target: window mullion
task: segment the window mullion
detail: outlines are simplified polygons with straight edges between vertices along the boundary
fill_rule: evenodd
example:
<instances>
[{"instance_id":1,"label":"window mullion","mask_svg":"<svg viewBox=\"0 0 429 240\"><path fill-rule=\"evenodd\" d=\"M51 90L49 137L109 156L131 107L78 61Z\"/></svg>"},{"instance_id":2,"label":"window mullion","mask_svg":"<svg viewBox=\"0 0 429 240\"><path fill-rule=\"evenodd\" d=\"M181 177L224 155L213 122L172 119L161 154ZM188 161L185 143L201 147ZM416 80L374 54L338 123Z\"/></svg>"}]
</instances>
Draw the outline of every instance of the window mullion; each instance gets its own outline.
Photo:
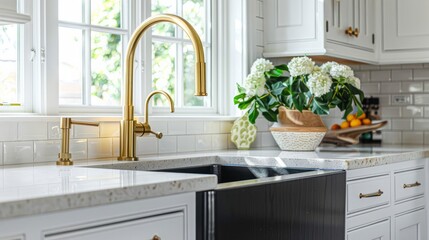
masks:
<instances>
[{"instance_id":1,"label":"window mullion","mask_svg":"<svg viewBox=\"0 0 429 240\"><path fill-rule=\"evenodd\" d=\"M84 37L85 44L84 45L83 64L84 64L83 69L84 69L83 88L83 97L84 105L90 106L91 104L91 36L92 32L91 25L91 5L90 1L86 0L85 3L85 24L88 24L88 26L84 31L85 36Z\"/></svg>"}]
</instances>

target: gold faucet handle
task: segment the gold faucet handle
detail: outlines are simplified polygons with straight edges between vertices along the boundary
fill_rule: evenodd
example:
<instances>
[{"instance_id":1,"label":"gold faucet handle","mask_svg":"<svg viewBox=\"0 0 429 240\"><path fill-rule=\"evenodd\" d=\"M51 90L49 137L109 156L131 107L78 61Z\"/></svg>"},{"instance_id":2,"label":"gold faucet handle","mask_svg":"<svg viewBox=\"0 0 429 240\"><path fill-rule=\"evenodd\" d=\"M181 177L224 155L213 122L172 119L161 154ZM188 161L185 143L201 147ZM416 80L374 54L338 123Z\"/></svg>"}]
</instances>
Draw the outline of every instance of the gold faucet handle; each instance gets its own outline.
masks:
<instances>
[{"instance_id":1,"label":"gold faucet handle","mask_svg":"<svg viewBox=\"0 0 429 240\"><path fill-rule=\"evenodd\" d=\"M60 127L60 128L62 132L61 151L58 155L58 160L55 164L63 166L68 166L73 165L73 161L71 159L71 154L69 149L70 135L70 131L72 124L76 125L91 126L97 127L99 126L99 122L89 122L72 120L71 118L61 118Z\"/></svg>"},{"instance_id":2,"label":"gold faucet handle","mask_svg":"<svg viewBox=\"0 0 429 240\"><path fill-rule=\"evenodd\" d=\"M135 132L141 136L152 134L156 136L156 138L160 139L164 136L161 132L157 132L153 131L152 130L149 123L149 113L148 111L149 107L149 103L152 97L157 94L161 94L165 96L167 99L169 103L171 112L174 112L174 102L172 98L167 92L161 90L157 90L152 92L151 92L146 99L145 104L145 112L144 110L145 119L144 123L138 123L136 126L136 130Z\"/></svg>"}]
</instances>

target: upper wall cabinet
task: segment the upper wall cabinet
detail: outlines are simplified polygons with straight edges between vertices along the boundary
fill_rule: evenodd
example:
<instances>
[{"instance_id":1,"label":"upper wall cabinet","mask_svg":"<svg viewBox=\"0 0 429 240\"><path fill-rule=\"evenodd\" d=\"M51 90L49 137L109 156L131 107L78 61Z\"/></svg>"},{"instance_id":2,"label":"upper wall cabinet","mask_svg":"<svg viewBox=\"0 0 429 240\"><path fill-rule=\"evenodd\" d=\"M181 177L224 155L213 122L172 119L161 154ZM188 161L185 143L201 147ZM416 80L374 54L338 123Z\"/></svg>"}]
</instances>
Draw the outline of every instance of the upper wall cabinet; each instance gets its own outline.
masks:
<instances>
[{"instance_id":1,"label":"upper wall cabinet","mask_svg":"<svg viewBox=\"0 0 429 240\"><path fill-rule=\"evenodd\" d=\"M376 27L375 20L375 0L327 0L323 1L313 0L264 0L264 21L264 57L284 57L302 55L324 55L371 63L376 63L375 44L374 40Z\"/></svg>"},{"instance_id":2,"label":"upper wall cabinet","mask_svg":"<svg viewBox=\"0 0 429 240\"><path fill-rule=\"evenodd\" d=\"M429 16L427 12L429 8L429 0L414 0L410 1L404 0L383 0L379 2L382 14L378 17L377 21L381 23L381 28L383 35L381 42L380 63L400 63L429 62Z\"/></svg>"}]
</instances>

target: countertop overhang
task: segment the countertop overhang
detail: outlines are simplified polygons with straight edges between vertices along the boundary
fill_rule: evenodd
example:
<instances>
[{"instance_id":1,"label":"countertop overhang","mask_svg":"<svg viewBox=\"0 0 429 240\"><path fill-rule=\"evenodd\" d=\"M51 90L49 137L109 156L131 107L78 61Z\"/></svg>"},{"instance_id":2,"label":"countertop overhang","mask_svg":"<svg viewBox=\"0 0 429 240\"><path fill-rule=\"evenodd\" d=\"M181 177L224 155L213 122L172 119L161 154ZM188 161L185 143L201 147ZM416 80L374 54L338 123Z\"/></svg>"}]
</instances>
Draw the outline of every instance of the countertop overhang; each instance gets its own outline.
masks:
<instances>
[{"instance_id":1,"label":"countertop overhang","mask_svg":"<svg viewBox=\"0 0 429 240\"><path fill-rule=\"evenodd\" d=\"M339 147L323 146L312 152L293 152L281 151L276 148L251 150L245 151L234 150L188 153L169 155L143 156L136 162L119 162L114 159L108 159L77 161L75 165L70 167L57 166L53 164L39 164L4 166L0 168L0 220L4 219L58 211L74 209L176 194L214 189L217 185L217 178L213 175L153 172L147 170L214 164L244 164L252 166L266 166L339 170L350 170L425 158L429 157L429 147L408 145L390 145L374 146L356 145L358 146Z\"/></svg>"}]
</instances>

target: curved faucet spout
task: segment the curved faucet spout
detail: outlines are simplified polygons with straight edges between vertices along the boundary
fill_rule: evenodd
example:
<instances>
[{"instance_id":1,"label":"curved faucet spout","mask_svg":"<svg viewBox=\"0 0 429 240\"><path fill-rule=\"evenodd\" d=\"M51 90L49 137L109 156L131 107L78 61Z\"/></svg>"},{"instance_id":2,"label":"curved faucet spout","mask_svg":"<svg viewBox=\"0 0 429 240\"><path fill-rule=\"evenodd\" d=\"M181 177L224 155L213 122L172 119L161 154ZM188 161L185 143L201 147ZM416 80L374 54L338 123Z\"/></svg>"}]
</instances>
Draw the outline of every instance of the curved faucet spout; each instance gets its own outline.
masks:
<instances>
[{"instance_id":1,"label":"curved faucet spout","mask_svg":"<svg viewBox=\"0 0 429 240\"><path fill-rule=\"evenodd\" d=\"M163 14L151 17L144 21L135 31L132 35L129 43L125 61L125 79L124 88L125 92L123 96L123 118L121 122L120 153L118 160L137 160L135 153L135 134L136 122L134 119L133 92L134 70L134 64L135 52L140 41L144 33L154 25L163 22L167 22L175 24L182 28L184 32L186 32L192 42L195 52L196 63L195 64L195 96L207 96L206 87L206 68L204 58L204 49L199 35L189 22L178 16L170 14Z\"/></svg>"}]
</instances>

